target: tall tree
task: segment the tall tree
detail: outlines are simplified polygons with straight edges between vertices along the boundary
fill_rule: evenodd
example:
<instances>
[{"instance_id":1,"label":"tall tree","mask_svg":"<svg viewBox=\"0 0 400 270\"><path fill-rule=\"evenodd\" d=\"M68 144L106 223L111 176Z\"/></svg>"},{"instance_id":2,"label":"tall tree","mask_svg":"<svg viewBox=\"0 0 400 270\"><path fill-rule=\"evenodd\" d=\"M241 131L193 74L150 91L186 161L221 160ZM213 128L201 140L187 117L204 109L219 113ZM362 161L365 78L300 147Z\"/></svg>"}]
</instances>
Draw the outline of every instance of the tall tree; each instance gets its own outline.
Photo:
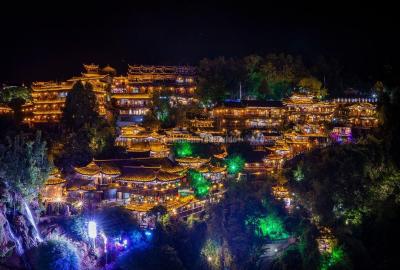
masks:
<instances>
[{"instance_id":1,"label":"tall tree","mask_svg":"<svg viewBox=\"0 0 400 270\"><path fill-rule=\"evenodd\" d=\"M21 110L23 105L30 100L31 100L31 93L29 89L27 87L23 86L7 86L0 90L0 104L3 103L8 105L14 112L14 119L17 124L21 122L23 119L22 111Z\"/></svg>"},{"instance_id":2,"label":"tall tree","mask_svg":"<svg viewBox=\"0 0 400 270\"><path fill-rule=\"evenodd\" d=\"M215 59L204 59L200 61L198 73L199 73L198 84L198 98L205 104L220 102L228 98L237 97L239 92L240 84L245 81L245 71L244 66L240 63L241 62L231 58L226 60L223 56Z\"/></svg>"},{"instance_id":3,"label":"tall tree","mask_svg":"<svg viewBox=\"0 0 400 270\"><path fill-rule=\"evenodd\" d=\"M47 154L46 143L42 141L40 132L38 132L34 140L28 140L21 136L16 136L13 140L9 138L7 145L0 145L0 165L0 181L6 184L15 195L16 196L21 196L25 198L31 199L37 196L39 189L47 178L51 167L48 160Z\"/></svg>"},{"instance_id":4,"label":"tall tree","mask_svg":"<svg viewBox=\"0 0 400 270\"><path fill-rule=\"evenodd\" d=\"M327 90L322 86L322 82L321 82L317 79L314 77L304 77L306 78L302 78L299 82L298 85L300 88L310 92L312 94L321 99L327 95Z\"/></svg>"},{"instance_id":5,"label":"tall tree","mask_svg":"<svg viewBox=\"0 0 400 270\"><path fill-rule=\"evenodd\" d=\"M96 97L93 91L93 86L89 83L83 84L80 80L74 84L74 86L68 94L66 99L65 108L64 108L61 121L65 126L68 129L75 131L85 126L93 126L97 124L99 119L98 108Z\"/></svg>"}]
</instances>

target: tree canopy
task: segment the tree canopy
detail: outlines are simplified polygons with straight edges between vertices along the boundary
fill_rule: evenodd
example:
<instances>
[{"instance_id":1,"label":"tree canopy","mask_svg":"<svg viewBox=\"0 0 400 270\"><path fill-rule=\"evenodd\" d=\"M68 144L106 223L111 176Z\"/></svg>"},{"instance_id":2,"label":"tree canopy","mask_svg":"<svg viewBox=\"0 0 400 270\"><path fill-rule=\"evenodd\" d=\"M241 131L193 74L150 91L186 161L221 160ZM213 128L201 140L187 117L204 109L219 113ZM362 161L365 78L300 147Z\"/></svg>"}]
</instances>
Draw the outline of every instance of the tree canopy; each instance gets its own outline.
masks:
<instances>
[{"instance_id":1,"label":"tree canopy","mask_svg":"<svg viewBox=\"0 0 400 270\"><path fill-rule=\"evenodd\" d=\"M61 121L65 126L67 128L75 131L85 126L92 126L96 124L99 118L97 101L92 86L89 82L84 84L80 81L76 82L71 90L68 94L66 100L65 105L62 116Z\"/></svg>"},{"instance_id":2,"label":"tree canopy","mask_svg":"<svg viewBox=\"0 0 400 270\"><path fill-rule=\"evenodd\" d=\"M66 239L59 237L58 238L52 239L42 243L34 250L34 257L36 269L51 270L80 270L80 261L79 254L75 247Z\"/></svg>"},{"instance_id":3,"label":"tree canopy","mask_svg":"<svg viewBox=\"0 0 400 270\"><path fill-rule=\"evenodd\" d=\"M23 136L19 135L12 139L8 138L8 143L4 145L0 145L0 164L3 164L0 168L0 180L10 187L13 192L28 198L36 197L40 187L43 185L51 169L47 154L46 143L41 140L41 134L39 131L33 140L28 139Z\"/></svg>"}]
</instances>

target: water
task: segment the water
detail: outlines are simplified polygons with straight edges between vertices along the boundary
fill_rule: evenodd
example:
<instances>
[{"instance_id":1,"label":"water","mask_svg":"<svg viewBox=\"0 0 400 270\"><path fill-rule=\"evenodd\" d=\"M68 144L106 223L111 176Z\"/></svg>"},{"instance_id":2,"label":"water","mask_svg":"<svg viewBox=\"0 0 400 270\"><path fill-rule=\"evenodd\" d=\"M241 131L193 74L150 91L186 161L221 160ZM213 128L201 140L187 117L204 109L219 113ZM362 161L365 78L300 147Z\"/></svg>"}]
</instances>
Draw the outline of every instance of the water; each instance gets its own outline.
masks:
<instances>
[{"instance_id":1,"label":"water","mask_svg":"<svg viewBox=\"0 0 400 270\"><path fill-rule=\"evenodd\" d=\"M10 235L13 241L16 245L16 250L18 255L22 255L24 253L24 249L21 242L20 241L15 235L12 230L10 225L8 221L7 222L7 227Z\"/></svg>"},{"instance_id":2,"label":"water","mask_svg":"<svg viewBox=\"0 0 400 270\"><path fill-rule=\"evenodd\" d=\"M16 245L16 251L17 255L21 258L23 263L25 267L25 269L30 270L31 268L30 264L29 264L25 255L25 251L22 244L19 239L20 238L17 238L13 232L9 223L7 219L7 227L10 235L13 241Z\"/></svg>"},{"instance_id":3,"label":"water","mask_svg":"<svg viewBox=\"0 0 400 270\"><path fill-rule=\"evenodd\" d=\"M43 242L43 239L41 237L34 219L31 211L27 203L24 200L23 204L24 203L25 210L27 214L28 218L29 221L34 228L36 234L36 238L39 242Z\"/></svg>"}]
</instances>

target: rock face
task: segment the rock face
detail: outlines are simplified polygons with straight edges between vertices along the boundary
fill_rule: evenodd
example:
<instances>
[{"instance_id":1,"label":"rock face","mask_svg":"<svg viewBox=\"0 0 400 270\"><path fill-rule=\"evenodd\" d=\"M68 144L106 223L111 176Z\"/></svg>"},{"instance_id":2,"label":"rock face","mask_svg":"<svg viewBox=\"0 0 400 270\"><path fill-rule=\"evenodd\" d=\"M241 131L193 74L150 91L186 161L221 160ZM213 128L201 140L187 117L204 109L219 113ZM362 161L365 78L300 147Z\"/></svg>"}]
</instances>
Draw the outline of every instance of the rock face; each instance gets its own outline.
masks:
<instances>
[{"instance_id":1,"label":"rock face","mask_svg":"<svg viewBox=\"0 0 400 270\"><path fill-rule=\"evenodd\" d=\"M34 235L33 227L29 222L26 216L19 211L15 211L15 215L11 216L11 211L7 207L5 203L0 203L0 258L5 258L10 256L14 253L19 253L17 249L18 240L21 244L21 249L27 250L37 245L38 243Z\"/></svg>"},{"instance_id":2,"label":"rock face","mask_svg":"<svg viewBox=\"0 0 400 270\"><path fill-rule=\"evenodd\" d=\"M0 258L6 257L7 255L11 255L12 251L15 247L15 243L11 240L11 236L9 235L7 225L8 227L8 222L5 215L5 206L1 204L0 205Z\"/></svg>"},{"instance_id":3,"label":"rock face","mask_svg":"<svg viewBox=\"0 0 400 270\"><path fill-rule=\"evenodd\" d=\"M15 230L16 235L18 235L22 240L23 245L25 250L27 250L37 245L38 244L33 234L33 230L32 226L28 225L29 223L24 215L19 214L15 216L14 216L13 220L12 224L13 223Z\"/></svg>"}]
</instances>

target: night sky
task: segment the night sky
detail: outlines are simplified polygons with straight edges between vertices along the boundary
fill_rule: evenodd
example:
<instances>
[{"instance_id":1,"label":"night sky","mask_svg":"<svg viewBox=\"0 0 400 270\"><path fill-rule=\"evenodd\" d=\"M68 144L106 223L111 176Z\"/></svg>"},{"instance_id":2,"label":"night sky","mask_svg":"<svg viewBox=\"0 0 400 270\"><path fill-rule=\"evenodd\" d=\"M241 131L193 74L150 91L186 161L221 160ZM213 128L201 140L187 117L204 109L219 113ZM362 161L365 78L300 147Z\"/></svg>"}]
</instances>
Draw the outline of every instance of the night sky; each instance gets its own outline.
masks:
<instances>
[{"instance_id":1,"label":"night sky","mask_svg":"<svg viewBox=\"0 0 400 270\"><path fill-rule=\"evenodd\" d=\"M395 16L396 8L385 5L379 0L370 5L363 1L358 4L340 3L336 1L321 1L307 4L287 1L266 1L262 4L251 1L216 3L201 1L195 5L182 2L164 1L160 3L152 1L131 1L122 4L117 1L95 2L89 4L75 3L71 1L61 4L55 0L53 5L36 3L24 4L19 1L13 1L9 7L2 7L0 19L1 24L1 48L0 52L1 68L0 82L9 84L42 80L59 80L66 79L81 72L81 64L94 62L103 65L109 64L116 68L119 73L126 73L127 64L195 64L204 57L229 56L244 56L252 53L265 54L273 52L284 52L304 55L306 62L321 54L338 60L350 71L368 76L379 74L383 66L388 64L396 66L399 60L398 15Z\"/></svg>"}]
</instances>

